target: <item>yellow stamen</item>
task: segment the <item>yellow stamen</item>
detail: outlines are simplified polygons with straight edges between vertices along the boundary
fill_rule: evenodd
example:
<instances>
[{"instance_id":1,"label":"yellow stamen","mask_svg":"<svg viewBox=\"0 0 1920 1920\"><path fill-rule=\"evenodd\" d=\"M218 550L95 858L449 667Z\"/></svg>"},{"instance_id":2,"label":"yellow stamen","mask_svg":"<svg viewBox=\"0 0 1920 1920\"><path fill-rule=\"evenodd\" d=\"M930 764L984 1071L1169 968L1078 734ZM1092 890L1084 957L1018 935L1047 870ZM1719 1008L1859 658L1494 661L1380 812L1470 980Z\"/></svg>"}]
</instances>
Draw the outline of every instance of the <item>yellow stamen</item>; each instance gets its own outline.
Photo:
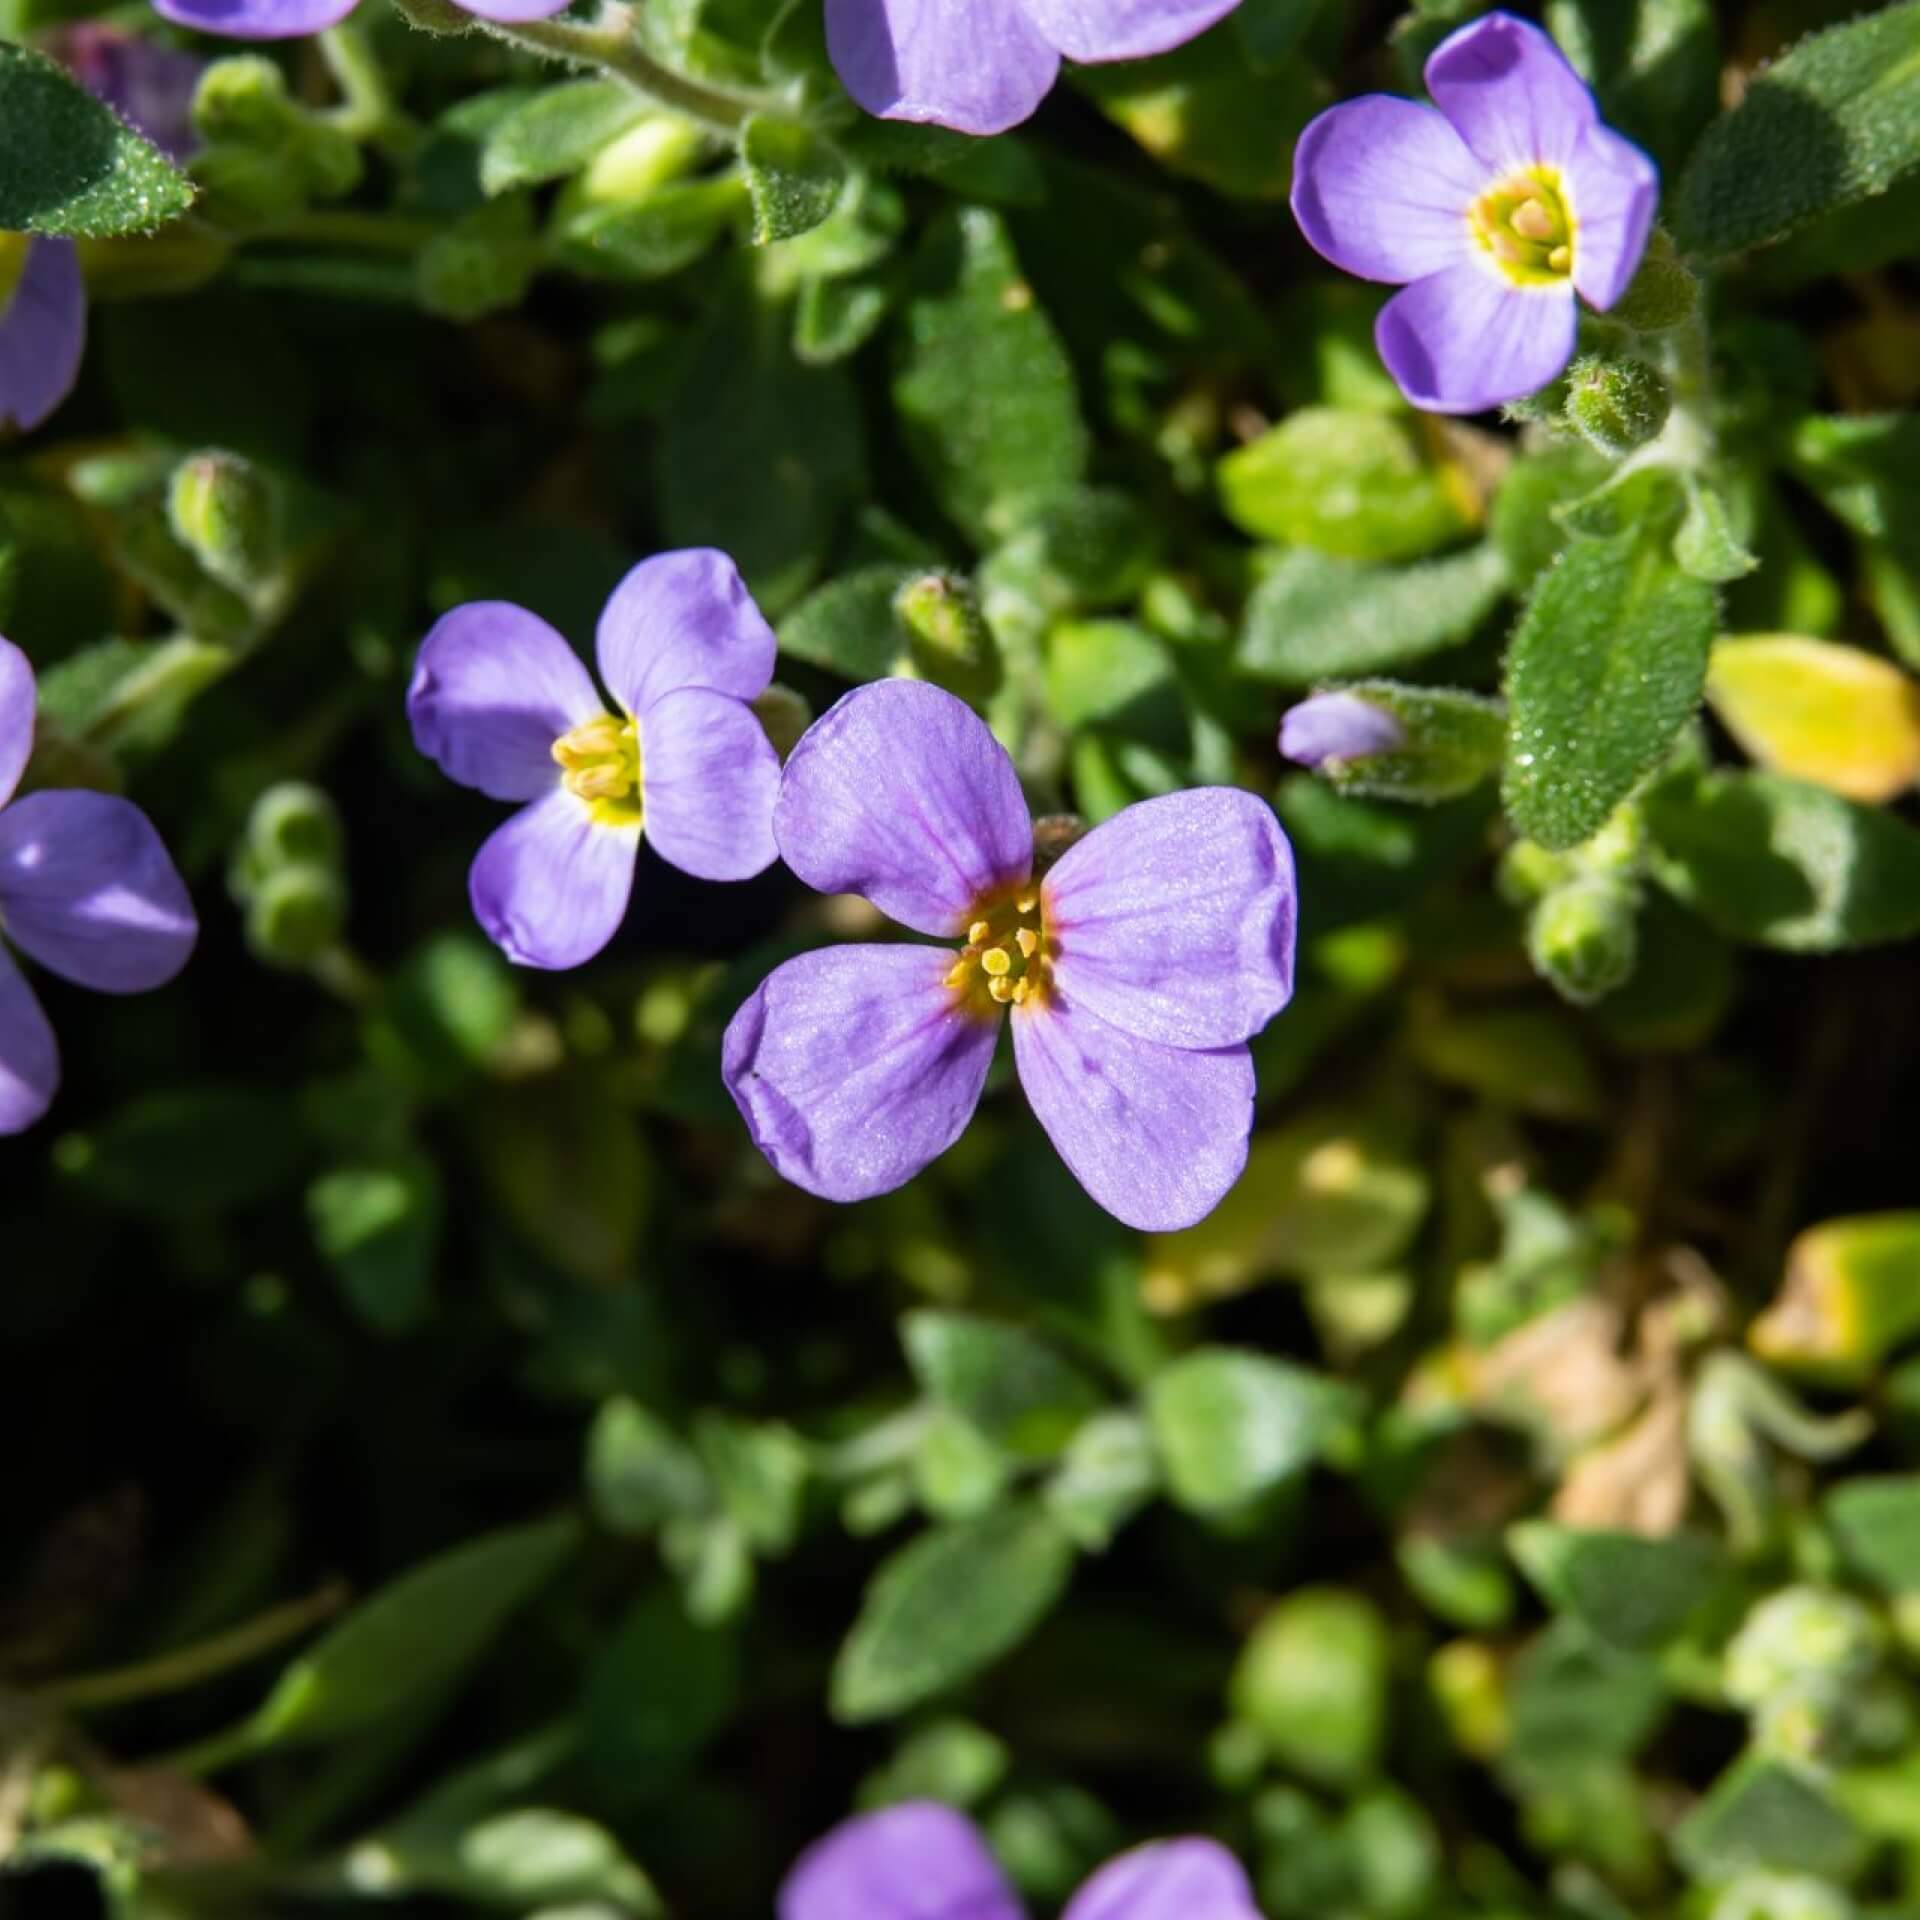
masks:
<instances>
[{"instance_id":1,"label":"yellow stamen","mask_svg":"<svg viewBox=\"0 0 1920 1920\"><path fill-rule=\"evenodd\" d=\"M1468 210L1468 225L1475 241L1504 278L1522 287L1560 287L1571 273L1576 251L1578 225L1555 169L1535 166L1495 182Z\"/></svg>"},{"instance_id":2,"label":"yellow stamen","mask_svg":"<svg viewBox=\"0 0 1920 1920\"><path fill-rule=\"evenodd\" d=\"M994 1001L1001 1004L1006 1004L1014 998L1016 983L997 977L989 980L988 989Z\"/></svg>"},{"instance_id":3,"label":"yellow stamen","mask_svg":"<svg viewBox=\"0 0 1920 1920\"><path fill-rule=\"evenodd\" d=\"M1548 256L1549 267L1555 271L1563 274L1571 271L1572 255L1570 246L1562 244L1552 249Z\"/></svg>"},{"instance_id":4,"label":"yellow stamen","mask_svg":"<svg viewBox=\"0 0 1920 1920\"><path fill-rule=\"evenodd\" d=\"M597 825L637 826L644 822L642 760L637 722L603 714L570 730L552 745L552 758L563 770L561 785L587 804Z\"/></svg>"},{"instance_id":5,"label":"yellow stamen","mask_svg":"<svg viewBox=\"0 0 1920 1920\"><path fill-rule=\"evenodd\" d=\"M1561 229L1553 213L1537 198L1530 198L1520 203L1510 215L1510 226L1523 238L1537 243L1559 238Z\"/></svg>"},{"instance_id":6,"label":"yellow stamen","mask_svg":"<svg viewBox=\"0 0 1920 1920\"><path fill-rule=\"evenodd\" d=\"M1023 957L1031 960L1039 946L1039 937L1033 929L1023 926L1016 931L1015 938Z\"/></svg>"},{"instance_id":7,"label":"yellow stamen","mask_svg":"<svg viewBox=\"0 0 1920 1920\"><path fill-rule=\"evenodd\" d=\"M1041 891L1036 888L1015 896L983 901L968 927L968 944L944 977L947 987L964 995L974 1010L984 1015L1001 1006L1037 1007L1045 998L1052 961L1045 930Z\"/></svg>"},{"instance_id":8,"label":"yellow stamen","mask_svg":"<svg viewBox=\"0 0 1920 1920\"><path fill-rule=\"evenodd\" d=\"M974 962L971 958L962 956L955 964L945 978L944 984L950 988L959 988L966 985L973 972Z\"/></svg>"},{"instance_id":9,"label":"yellow stamen","mask_svg":"<svg viewBox=\"0 0 1920 1920\"><path fill-rule=\"evenodd\" d=\"M1003 948L995 947L989 949L981 955L981 964L986 973L998 980L1010 974L1012 967L1012 958Z\"/></svg>"},{"instance_id":10,"label":"yellow stamen","mask_svg":"<svg viewBox=\"0 0 1920 1920\"><path fill-rule=\"evenodd\" d=\"M991 931L990 923L985 920L979 920L972 923L968 931L968 941L970 945L978 946L984 944L989 938Z\"/></svg>"}]
</instances>

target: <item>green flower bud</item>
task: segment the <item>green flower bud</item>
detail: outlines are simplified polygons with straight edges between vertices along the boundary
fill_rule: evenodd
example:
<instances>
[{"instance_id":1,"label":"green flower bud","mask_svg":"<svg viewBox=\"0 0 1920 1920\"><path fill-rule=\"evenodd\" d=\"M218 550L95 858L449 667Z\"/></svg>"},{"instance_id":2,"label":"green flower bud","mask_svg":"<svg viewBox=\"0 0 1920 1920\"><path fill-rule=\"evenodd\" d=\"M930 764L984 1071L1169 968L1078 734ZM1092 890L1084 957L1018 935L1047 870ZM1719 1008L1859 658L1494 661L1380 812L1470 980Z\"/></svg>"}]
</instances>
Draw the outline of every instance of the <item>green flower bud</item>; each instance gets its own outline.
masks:
<instances>
[{"instance_id":1,"label":"green flower bud","mask_svg":"<svg viewBox=\"0 0 1920 1920\"><path fill-rule=\"evenodd\" d=\"M1744 1875L1722 1891L1709 1912L1708 1920L1854 1920L1856 1906L1845 1890L1825 1881L1790 1875L1758 1872Z\"/></svg>"},{"instance_id":2,"label":"green flower bud","mask_svg":"<svg viewBox=\"0 0 1920 1920\"><path fill-rule=\"evenodd\" d=\"M214 61L202 74L191 107L193 123L204 141L213 144L229 141L258 144L280 138L300 112L289 97L284 76L278 64L261 55L242 55Z\"/></svg>"},{"instance_id":3,"label":"green flower bud","mask_svg":"<svg viewBox=\"0 0 1920 1920\"><path fill-rule=\"evenodd\" d=\"M1574 862L1569 855L1552 851L1531 840L1521 839L1509 846L1501 860L1496 881L1501 895L1511 906L1526 907L1533 905L1574 878Z\"/></svg>"},{"instance_id":4,"label":"green flower bud","mask_svg":"<svg viewBox=\"0 0 1920 1920\"><path fill-rule=\"evenodd\" d=\"M1589 1005L1620 988L1632 976L1637 956L1637 891L1631 887L1599 879L1577 881L1548 894L1535 909L1528 926L1528 949L1536 970L1574 1005Z\"/></svg>"},{"instance_id":5,"label":"green flower bud","mask_svg":"<svg viewBox=\"0 0 1920 1920\"><path fill-rule=\"evenodd\" d=\"M894 597L895 614L908 632L911 662L922 677L967 699L978 700L990 696L1000 683L1001 667L997 644L982 614L979 597L966 577L938 571L910 576Z\"/></svg>"},{"instance_id":6,"label":"green flower bud","mask_svg":"<svg viewBox=\"0 0 1920 1920\"><path fill-rule=\"evenodd\" d=\"M248 944L257 957L269 965L295 970L306 969L338 943L345 926L347 904L345 888L337 873L319 864L300 863L277 868L260 879L247 904L246 933Z\"/></svg>"},{"instance_id":7,"label":"green flower bud","mask_svg":"<svg viewBox=\"0 0 1920 1920\"><path fill-rule=\"evenodd\" d=\"M1432 805L1468 792L1498 772L1506 747L1505 709L1499 701L1456 689L1419 687L1384 679L1352 683L1301 704L1285 716L1279 745L1286 756L1317 767L1321 775L1343 791ZM1380 729L1361 731L1369 709Z\"/></svg>"},{"instance_id":8,"label":"green flower bud","mask_svg":"<svg viewBox=\"0 0 1920 1920\"><path fill-rule=\"evenodd\" d=\"M1885 1637L1873 1614L1858 1600L1843 1592L1803 1585L1784 1588L1756 1604L1726 1647L1724 1683L1729 1700L1749 1709L1813 1680L1835 1687L1857 1684L1873 1671L1882 1657Z\"/></svg>"},{"instance_id":9,"label":"green flower bud","mask_svg":"<svg viewBox=\"0 0 1920 1920\"><path fill-rule=\"evenodd\" d=\"M252 807L245 834L245 850L256 871L264 873L282 865L305 863L339 868L344 854L344 835L337 809L325 791L307 783L288 780L264 791Z\"/></svg>"},{"instance_id":10,"label":"green flower bud","mask_svg":"<svg viewBox=\"0 0 1920 1920\"><path fill-rule=\"evenodd\" d=\"M270 583L280 560L279 497L271 481L245 457L227 451L211 450L193 455L174 468L168 492L168 516L175 535L211 577L246 597Z\"/></svg>"},{"instance_id":11,"label":"green flower bud","mask_svg":"<svg viewBox=\"0 0 1920 1920\"><path fill-rule=\"evenodd\" d=\"M789 756L812 721L812 707L804 696L775 681L769 685L751 704L770 741L783 761Z\"/></svg>"},{"instance_id":12,"label":"green flower bud","mask_svg":"<svg viewBox=\"0 0 1920 1920\"><path fill-rule=\"evenodd\" d=\"M1610 310L1610 317L1639 332L1658 332L1678 326L1692 317L1698 307L1699 293L1694 275L1680 260L1670 236L1662 229L1654 230L1638 271L1624 294Z\"/></svg>"},{"instance_id":13,"label":"green flower bud","mask_svg":"<svg viewBox=\"0 0 1920 1920\"><path fill-rule=\"evenodd\" d=\"M521 194L490 201L434 236L417 256L415 287L421 306L437 317L468 322L521 303L539 264L530 202Z\"/></svg>"},{"instance_id":14,"label":"green flower bud","mask_svg":"<svg viewBox=\"0 0 1920 1920\"><path fill-rule=\"evenodd\" d=\"M214 220L241 225L270 222L297 211L314 198L338 198L357 185L363 167L359 147L349 135L288 96L284 77L275 63L256 55L216 61L203 75L193 103L193 122L207 144L191 166L206 192L208 209Z\"/></svg>"},{"instance_id":15,"label":"green flower bud","mask_svg":"<svg viewBox=\"0 0 1920 1920\"><path fill-rule=\"evenodd\" d=\"M1649 443L1663 430L1671 409L1671 392L1662 376L1643 361L1632 359L1603 360L1588 356L1576 362L1570 372L1565 414L1570 424L1597 451L1614 457L1626 454Z\"/></svg>"}]
</instances>

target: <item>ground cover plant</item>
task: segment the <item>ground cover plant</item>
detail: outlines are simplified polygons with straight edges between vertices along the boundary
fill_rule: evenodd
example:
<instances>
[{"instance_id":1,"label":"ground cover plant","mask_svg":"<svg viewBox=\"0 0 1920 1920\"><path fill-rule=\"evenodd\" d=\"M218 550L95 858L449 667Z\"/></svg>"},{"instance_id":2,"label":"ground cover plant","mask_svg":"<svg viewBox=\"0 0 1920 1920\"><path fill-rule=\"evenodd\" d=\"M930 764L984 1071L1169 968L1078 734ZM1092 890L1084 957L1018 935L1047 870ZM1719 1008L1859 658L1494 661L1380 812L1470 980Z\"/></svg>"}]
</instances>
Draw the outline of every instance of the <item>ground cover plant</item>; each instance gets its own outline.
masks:
<instances>
[{"instance_id":1,"label":"ground cover plant","mask_svg":"<svg viewBox=\"0 0 1920 1920\"><path fill-rule=\"evenodd\" d=\"M0 0L0 1333L9 1457L0 1581L0 1915L186 1920L307 1913L921 1920L1920 1920L1920 277L1920 0L1553 0L1512 12L1436 0L229 0Z\"/></svg>"}]
</instances>

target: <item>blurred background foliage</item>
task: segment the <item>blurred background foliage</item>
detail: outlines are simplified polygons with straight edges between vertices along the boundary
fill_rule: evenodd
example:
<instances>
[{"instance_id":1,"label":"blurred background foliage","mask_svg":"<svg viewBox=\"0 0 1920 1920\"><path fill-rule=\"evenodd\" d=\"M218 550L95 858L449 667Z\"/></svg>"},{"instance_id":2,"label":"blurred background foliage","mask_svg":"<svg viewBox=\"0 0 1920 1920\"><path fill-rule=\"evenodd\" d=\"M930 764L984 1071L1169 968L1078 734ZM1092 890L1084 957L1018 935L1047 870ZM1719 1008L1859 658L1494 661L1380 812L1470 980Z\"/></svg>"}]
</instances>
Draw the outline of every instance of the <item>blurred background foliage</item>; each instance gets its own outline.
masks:
<instances>
[{"instance_id":1,"label":"blurred background foliage","mask_svg":"<svg viewBox=\"0 0 1920 1920\"><path fill-rule=\"evenodd\" d=\"M1920 1196L1914 1170L1920 851L1920 276L1920 9L1876 12L1870 98L1806 82L1851 140L1812 206L1749 206L1750 144L1717 126L1721 190L1682 164L1765 59L1853 10L1846 0L1549 0L1544 17L1670 179L1664 216L1712 280L1710 465L1681 485L1542 421L1457 423L1409 413L1372 351L1373 293L1313 259L1284 209L1294 136L1335 97L1414 86L1423 53L1473 8L1259 0L1172 57L1074 74L1027 129L982 143L838 111L810 0L645 0L645 44L681 71L825 105L726 142L616 86L371 5L331 36L233 59L201 87L198 210L149 239L86 242L94 330L81 387L48 429L0 449L2 623L42 675L39 783L123 786L153 813L193 884L206 931L193 968L165 995L106 1003L45 984L68 1069L51 1121L0 1151L0 1321L9 1448L0 1636L0 1913L166 1917L366 1909L614 1917L761 1913L794 1853L853 1806L930 1793L971 1809L1040 1911L1129 1838L1206 1829L1242 1850L1272 1920L1837 1920L1920 1916ZM918 671L976 700L1009 740L1037 805L1100 819L1141 796L1216 781L1270 793L1300 856L1300 994L1258 1043L1260 1117L1245 1181L1200 1228L1144 1241L1101 1216L1045 1147L1004 1070L967 1138L904 1192L841 1210L780 1185L748 1143L717 1074L722 1025L777 958L870 925L782 876L705 888L648 856L621 941L580 976L514 974L469 924L464 867L493 816L414 753L400 701L419 635L460 600L517 599L579 640L635 557L696 542L732 551L782 636L781 680L817 712L854 681ZM1310 688L1382 675L1436 756L1377 791L1281 767L1275 725ZM1668 682L1615 644L1653 569ZM1507 738L1422 689L1496 694L1515 629ZM15 40L57 25L61 0L3 0ZM1575 777L1533 780L1527 740Z\"/></svg>"}]
</instances>

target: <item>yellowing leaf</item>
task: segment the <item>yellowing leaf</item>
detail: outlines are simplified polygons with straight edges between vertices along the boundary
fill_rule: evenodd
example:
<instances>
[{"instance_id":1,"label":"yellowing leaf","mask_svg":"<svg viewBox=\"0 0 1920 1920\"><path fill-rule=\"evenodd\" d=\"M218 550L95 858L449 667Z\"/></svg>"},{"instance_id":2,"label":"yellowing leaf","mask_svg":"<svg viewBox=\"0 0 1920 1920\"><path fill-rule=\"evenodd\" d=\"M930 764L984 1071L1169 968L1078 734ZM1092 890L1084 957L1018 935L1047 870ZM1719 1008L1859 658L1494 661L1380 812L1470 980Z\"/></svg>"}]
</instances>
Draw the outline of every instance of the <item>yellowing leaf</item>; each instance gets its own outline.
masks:
<instances>
[{"instance_id":1,"label":"yellowing leaf","mask_svg":"<svg viewBox=\"0 0 1920 1920\"><path fill-rule=\"evenodd\" d=\"M1920 778L1920 684L1885 659L1850 646L1792 635L1756 635L1721 640L1713 647L1706 694L1719 720L1758 764L1871 804L1892 798Z\"/></svg>"}]
</instances>

